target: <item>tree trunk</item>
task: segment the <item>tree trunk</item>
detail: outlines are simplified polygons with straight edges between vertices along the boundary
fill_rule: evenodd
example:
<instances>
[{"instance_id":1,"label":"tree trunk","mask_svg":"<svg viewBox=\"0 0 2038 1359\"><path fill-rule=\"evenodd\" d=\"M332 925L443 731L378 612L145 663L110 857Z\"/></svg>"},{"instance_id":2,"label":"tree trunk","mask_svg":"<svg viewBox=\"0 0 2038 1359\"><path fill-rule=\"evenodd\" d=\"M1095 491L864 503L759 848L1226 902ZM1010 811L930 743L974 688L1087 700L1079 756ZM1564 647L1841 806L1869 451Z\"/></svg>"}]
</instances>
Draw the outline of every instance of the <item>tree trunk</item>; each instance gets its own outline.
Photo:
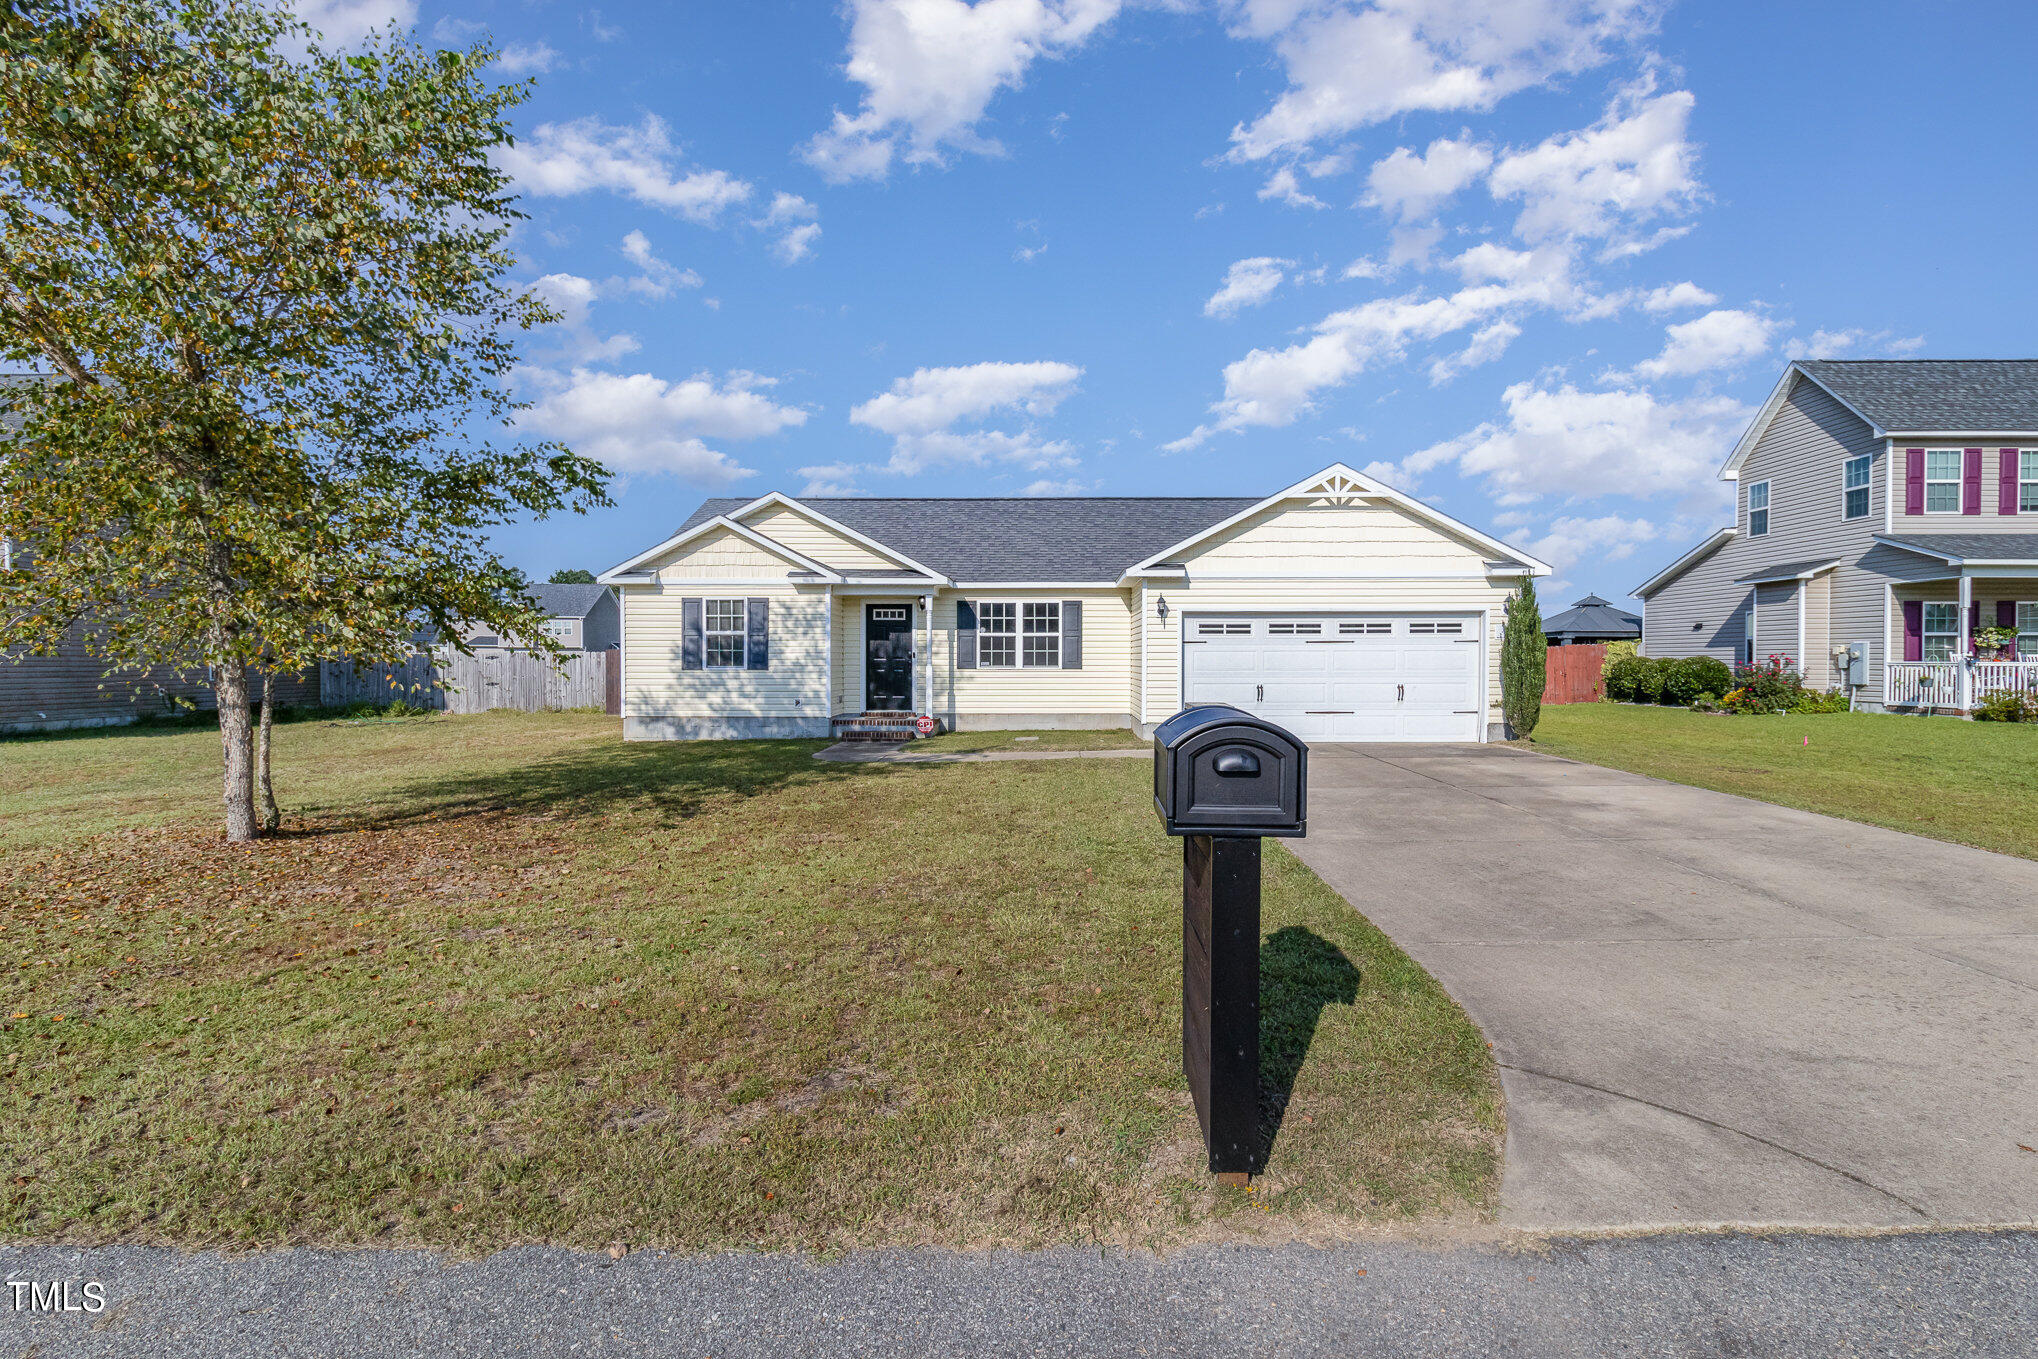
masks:
<instances>
[{"instance_id":1,"label":"tree trunk","mask_svg":"<svg viewBox=\"0 0 2038 1359\"><path fill-rule=\"evenodd\" d=\"M273 721L273 673L265 669L262 673L262 693L260 705L257 784L261 828L264 834L273 834L280 828L280 811L274 798L271 777L271 745Z\"/></svg>"},{"instance_id":2,"label":"tree trunk","mask_svg":"<svg viewBox=\"0 0 2038 1359\"><path fill-rule=\"evenodd\" d=\"M224 775L223 799L225 815L226 839L230 842L247 842L257 838L258 831L254 803L254 788L247 667L238 661L215 666L215 689L223 753Z\"/></svg>"}]
</instances>

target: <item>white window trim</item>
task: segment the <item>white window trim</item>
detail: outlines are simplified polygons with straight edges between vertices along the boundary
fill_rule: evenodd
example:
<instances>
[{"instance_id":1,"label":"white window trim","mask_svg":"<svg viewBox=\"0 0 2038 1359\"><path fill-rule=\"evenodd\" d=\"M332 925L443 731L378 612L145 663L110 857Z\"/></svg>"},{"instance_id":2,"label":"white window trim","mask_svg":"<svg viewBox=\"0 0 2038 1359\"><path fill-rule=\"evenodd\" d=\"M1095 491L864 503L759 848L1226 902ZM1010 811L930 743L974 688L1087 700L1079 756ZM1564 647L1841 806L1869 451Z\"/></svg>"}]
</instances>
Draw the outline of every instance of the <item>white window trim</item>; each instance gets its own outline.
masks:
<instances>
[{"instance_id":1,"label":"white window trim","mask_svg":"<svg viewBox=\"0 0 2038 1359\"><path fill-rule=\"evenodd\" d=\"M1747 494L1748 537L1768 536L1774 512L1774 500L1771 480L1749 483ZM1758 488L1762 490L1764 502L1759 508L1755 505L1755 493ZM1764 516L1760 530L1755 529L1755 516L1758 512Z\"/></svg>"},{"instance_id":2,"label":"white window trim","mask_svg":"<svg viewBox=\"0 0 2038 1359\"><path fill-rule=\"evenodd\" d=\"M1945 664L1959 660L1965 650L1962 644L1962 622L1959 601L1928 600L1923 602L1921 614L1921 660L1925 663ZM1930 626L1934 608L1951 608L1953 615L1952 631L1934 631ZM1947 656L1942 660L1935 660L1931 655L1933 637L1951 638Z\"/></svg>"},{"instance_id":3,"label":"white window trim","mask_svg":"<svg viewBox=\"0 0 2038 1359\"><path fill-rule=\"evenodd\" d=\"M1018 612L1020 668L1037 668L1060 669L1062 662L1066 619L1062 601L1056 600L1023 600ZM1054 612L1054 627L1051 633L1045 630L1028 631L1025 611L1029 608L1051 608ZM1054 655L1052 661L1029 659L1026 654L1026 642L1028 638L1043 638L1052 635L1054 639Z\"/></svg>"},{"instance_id":4,"label":"white window trim","mask_svg":"<svg viewBox=\"0 0 2038 1359\"><path fill-rule=\"evenodd\" d=\"M2017 470L2018 474L2016 501L2019 514L2038 513L2038 476L2025 476L2027 466L2033 473L2038 473L2038 448L2018 448ZM2025 509L2025 488L2031 488L2032 509Z\"/></svg>"},{"instance_id":5,"label":"white window trim","mask_svg":"<svg viewBox=\"0 0 2038 1359\"><path fill-rule=\"evenodd\" d=\"M974 601L978 637L977 648L977 667L981 669L1020 669L1020 652L1019 635L1020 619L1019 602L1015 600L993 600L979 599ZM986 627L986 609L991 606L1011 608L1010 631L998 630L994 631ZM986 636L1012 640L1009 660L988 660L984 643Z\"/></svg>"},{"instance_id":6,"label":"white window trim","mask_svg":"<svg viewBox=\"0 0 2038 1359\"><path fill-rule=\"evenodd\" d=\"M702 611L703 628L702 659L703 669L747 669L748 607L747 598L740 597L704 597ZM738 660L733 663L717 663L712 658L714 637L732 637L738 638ZM740 626L736 629L710 627L714 604L728 605L733 603L736 607Z\"/></svg>"},{"instance_id":7,"label":"white window trim","mask_svg":"<svg viewBox=\"0 0 2038 1359\"><path fill-rule=\"evenodd\" d=\"M1862 454L1845 457L1842 464L1842 517L1844 522L1872 517L1872 490L1874 463L1874 454ZM1848 468L1856 461L1868 463L1868 477L1861 486L1850 488L1847 483ZM1850 515L1847 510L1847 499L1850 492L1858 490L1864 494L1864 509L1859 515Z\"/></svg>"},{"instance_id":8,"label":"white window trim","mask_svg":"<svg viewBox=\"0 0 2038 1359\"><path fill-rule=\"evenodd\" d=\"M2016 652L2018 660L2038 660L2038 600L2018 600L2015 607L2015 625L2017 629ZM2032 617L2032 627L2027 632L2024 628L2025 611L2030 609ZM2033 637L2033 645L2026 651L2025 637Z\"/></svg>"},{"instance_id":9,"label":"white window trim","mask_svg":"<svg viewBox=\"0 0 2038 1359\"><path fill-rule=\"evenodd\" d=\"M1961 516L1964 512L1965 448L1925 447L1924 452L1924 472L1922 514L1935 516ZM1942 454L1951 453L1955 455L1956 472L1953 478L1933 478L1931 474L1934 453ZM1935 485L1951 485L1954 489L1954 507L1950 510L1935 510L1931 509L1932 489Z\"/></svg>"},{"instance_id":10,"label":"white window trim","mask_svg":"<svg viewBox=\"0 0 2038 1359\"><path fill-rule=\"evenodd\" d=\"M1033 669L1060 669L1065 646L1066 611L1061 600L1014 598L977 598L971 601L976 611L977 633L977 668L1004 670ZM1027 607L1050 607L1054 609L1056 626L1051 634L1043 631L1027 632L1025 615ZM1040 638L1050 635L1055 638L1055 656L1052 662L1027 659L1025 642L1028 637ZM1012 631L991 633L985 626L985 606L1010 606ZM987 662L984 641L987 635L1012 638L1012 660Z\"/></svg>"}]
</instances>

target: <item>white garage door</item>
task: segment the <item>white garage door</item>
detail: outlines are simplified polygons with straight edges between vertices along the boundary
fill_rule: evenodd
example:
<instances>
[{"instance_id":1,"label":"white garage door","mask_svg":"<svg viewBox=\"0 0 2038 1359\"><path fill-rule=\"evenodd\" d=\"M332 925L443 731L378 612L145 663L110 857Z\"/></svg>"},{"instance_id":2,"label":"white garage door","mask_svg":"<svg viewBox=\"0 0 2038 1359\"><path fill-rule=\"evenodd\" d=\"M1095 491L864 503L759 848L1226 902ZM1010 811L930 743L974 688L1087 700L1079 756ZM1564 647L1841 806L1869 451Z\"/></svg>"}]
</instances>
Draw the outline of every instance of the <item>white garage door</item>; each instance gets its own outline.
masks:
<instances>
[{"instance_id":1,"label":"white garage door","mask_svg":"<svg viewBox=\"0 0 2038 1359\"><path fill-rule=\"evenodd\" d=\"M1476 615L1189 616L1184 621L1184 703L1223 703L1238 707L1286 728L1306 741L1477 741L1485 722L1480 702L1481 619Z\"/></svg>"}]
</instances>

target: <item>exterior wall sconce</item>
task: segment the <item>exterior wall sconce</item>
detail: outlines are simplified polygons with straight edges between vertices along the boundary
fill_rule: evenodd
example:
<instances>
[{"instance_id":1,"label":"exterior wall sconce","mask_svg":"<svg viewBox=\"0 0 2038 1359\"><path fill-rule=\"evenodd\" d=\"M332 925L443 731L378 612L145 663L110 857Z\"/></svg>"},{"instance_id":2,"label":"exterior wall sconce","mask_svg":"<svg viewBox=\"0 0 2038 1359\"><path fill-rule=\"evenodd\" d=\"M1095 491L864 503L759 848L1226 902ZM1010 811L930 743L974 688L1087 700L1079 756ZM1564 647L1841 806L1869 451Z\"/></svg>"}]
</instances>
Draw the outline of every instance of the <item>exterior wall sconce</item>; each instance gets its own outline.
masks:
<instances>
[{"instance_id":1,"label":"exterior wall sconce","mask_svg":"<svg viewBox=\"0 0 2038 1359\"><path fill-rule=\"evenodd\" d=\"M1163 593L1158 599L1156 608L1158 617L1161 623L1165 626L1171 609Z\"/></svg>"}]
</instances>

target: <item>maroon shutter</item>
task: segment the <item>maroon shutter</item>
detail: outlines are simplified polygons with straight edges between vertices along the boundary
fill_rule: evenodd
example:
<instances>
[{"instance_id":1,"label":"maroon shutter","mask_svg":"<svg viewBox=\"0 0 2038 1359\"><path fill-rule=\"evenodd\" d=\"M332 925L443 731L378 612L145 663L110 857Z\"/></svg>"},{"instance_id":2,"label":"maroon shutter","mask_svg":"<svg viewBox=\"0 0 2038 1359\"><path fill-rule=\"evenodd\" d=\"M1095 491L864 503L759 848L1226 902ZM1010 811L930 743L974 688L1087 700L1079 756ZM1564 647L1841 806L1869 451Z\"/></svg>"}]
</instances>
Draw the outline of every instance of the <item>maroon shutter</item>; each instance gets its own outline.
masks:
<instances>
[{"instance_id":1,"label":"maroon shutter","mask_svg":"<svg viewBox=\"0 0 2038 1359\"><path fill-rule=\"evenodd\" d=\"M1977 653L1973 634L1980 626L1980 601L1973 601L1970 606L1968 621L1968 636L1965 651L1971 655Z\"/></svg>"},{"instance_id":2,"label":"maroon shutter","mask_svg":"<svg viewBox=\"0 0 2038 1359\"><path fill-rule=\"evenodd\" d=\"M1969 448L1964 451L1963 480L1963 500L1962 511L1964 515L1976 516L1980 515L1982 452L1981 448Z\"/></svg>"},{"instance_id":3,"label":"maroon shutter","mask_svg":"<svg viewBox=\"0 0 2038 1359\"><path fill-rule=\"evenodd\" d=\"M2018 450L2014 448L2001 448L1999 452L1999 498L1998 513L2002 515L2016 515L2019 511L2019 467Z\"/></svg>"},{"instance_id":4,"label":"maroon shutter","mask_svg":"<svg viewBox=\"0 0 2038 1359\"><path fill-rule=\"evenodd\" d=\"M1915 515L1924 513L1925 491L1925 452L1920 447L1906 450L1906 513Z\"/></svg>"},{"instance_id":5,"label":"maroon shutter","mask_svg":"<svg viewBox=\"0 0 2038 1359\"><path fill-rule=\"evenodd\" d=\"M2017 620L2017 602L2013 600L1998 600L1996 604L1996 626L2015 632ZM2017 659L2016 641L2013 635L2007 646L2007 655L2009 659Z\"/></svg>"},{"instance_id":6,"label":"maroon shutter","mask_svg":"<svg viewBox=\"0 0 2038 1359\"><path fill-rule=\"evenodd\" d=\"M1921 661L1923 649L1922 623L1923 619L1923 602L1914 600L1902 602L1904 629L1903 659L1907 661Z\"/></svg>"}]
</instances>

